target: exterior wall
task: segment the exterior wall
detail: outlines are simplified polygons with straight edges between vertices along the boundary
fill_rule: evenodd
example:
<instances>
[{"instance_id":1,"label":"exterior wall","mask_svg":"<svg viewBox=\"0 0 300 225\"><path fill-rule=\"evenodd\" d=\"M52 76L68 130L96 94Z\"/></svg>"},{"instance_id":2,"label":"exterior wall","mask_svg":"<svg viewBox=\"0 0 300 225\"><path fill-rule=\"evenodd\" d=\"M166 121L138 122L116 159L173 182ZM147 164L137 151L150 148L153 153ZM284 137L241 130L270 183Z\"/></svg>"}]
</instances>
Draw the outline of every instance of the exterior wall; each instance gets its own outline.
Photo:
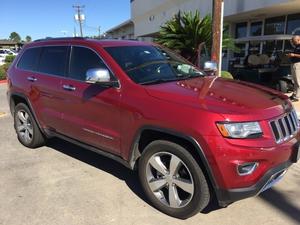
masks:
<instances>
[{"instance_id":1,"label":"exterior wall","mask_svg":"<svg viewBox=\"0 0 300 225\"><path fill-rule=\"evenodd\" d=\"M131 18L135 25L135 34L137 37L142 36L151 36L159 30L160 26L164 24L168 20L174 16L179 10L184 11L192 11L199 10L201 15L204 16L212 13L212 0L151 0L153 1L145 0L133 0L131 3ZM238 19L235 17L231 18L231 16L235 16L239 14L270 8L270 12L275 13L274 8L272 11L272 7L277 6L276 10L280 12L283 6L286 10L288 6L291 10L296 4L294 0L225 0L225 6L224 13L225 21L228 20L228 21ZM258 13L265 13L263 10Z\"/></svg>"},{"instance_id":2,"label":"exterior wall","mask_svg":"<svg viewBox=\"0 0 300 225\"><path fill-rule=\"evenodd\" d=\"M245 12L259 9L263 8L267 8L275 5L282 4L290 2L293 2L293 0L225 0L224 17Z\"/></svg>"},{"instance_id":3,"label":"exterior wall","mask_svg":"<svg viewBox=\"0 0 300 225\"><path fill-rule=\"evenodd\" d=\"M194 11L197 9L199 10L201 15L206 16L207 12L211 12L212 6L211 0L157 0L153 1L145 0L134 0L131 4L131 18L134 23L135 27L135 34L137 37L142 36L151 36L155 33L157 33L161 25L174 16L179 10L184 11Z\"/></svg>"},{"instance_id":4,"label":"exterior wall","mask_svg":"<svg viewBox=\"0 0 300 225\"><path fill-rule=\"evenodd\" d=\"M128 23L127 23L124 25L123 26L121 25L114 29L114 28L106 32L106 36L104 37L111 39L133 39L135 38L134 33L134 26L132 22Z\"/></svg>"},{"instance_id":5,"label":"exterior wall","mask_svg":"<svg viewBox=\"0 0 300 225\"><path fill-rule=\"evenodd\" d=\"M135 36L142 40L146 38L153 37L159 30L161 25L162 25L168 20L172 18L179 10L184 11L191 11L200 10L200 15L204 16L212 13L212 0L151 0L153 1L145 0L131 0L131 19L134 23L135 29ZM249 32L251 22L262 21L265 25L265 19L277 16L285 16L291 14L300 13L300 0L224 0L224 21L230 25L230 32L234 38L235 36L235 27L238 22L247 22L248 28L247 26L248 33L245 39L249 37L254 39L263 39L265 34L257 37L250 37ZM227 52L223 58L223 69L227 69L230 61L235 55L231 52ZM247 50L250 45L250 40L244 40L243 43L245 43L246 49L244 57L247 55ZM263 47L266 41L260 41L260 53L263 53ZM284 34L279 37L287 40L290 39L290 35ZM275 35L273 40L278 40L278 36ZM241 43L241 39L236 39L237 43ZM285 51L285 45L283 45L281 51ZM272 40L272 36L267 37Z\"/></svg>"}]
</instances>

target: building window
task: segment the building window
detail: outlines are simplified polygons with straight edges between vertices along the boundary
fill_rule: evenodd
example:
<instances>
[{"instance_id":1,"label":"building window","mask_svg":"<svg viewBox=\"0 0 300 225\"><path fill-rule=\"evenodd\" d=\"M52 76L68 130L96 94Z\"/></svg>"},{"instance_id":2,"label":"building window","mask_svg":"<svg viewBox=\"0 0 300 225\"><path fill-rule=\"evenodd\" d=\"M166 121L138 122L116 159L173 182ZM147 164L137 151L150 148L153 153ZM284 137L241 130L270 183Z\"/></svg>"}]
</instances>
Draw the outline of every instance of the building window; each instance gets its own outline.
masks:
<instances>
[{"instance_id":1,"label":"building window","mask_svg":"<svg viewBox=\"0 0 300 225\"><path fill-rule=\"evenodd\" d=\"M235 37L238 38L246 37L247 35L247 22L243 22L245 23L240 23L236 24L236 33Z\"/></svg>"},{"instance_id":2,"label":"building window","mask_svg":"<svg viewBox=\"0 0 300 225\"><path fill-rule=\"evenodd\" d=\"M245 55L246 51L246 43L237 43L236 46L239 50L239 52L235 52L234 55L235 58L245 57L246 53Z\"/></svg>"},{"instance_id":3,"label":"building window","mask_svg":"<svg viewBox=\"0 0 300 225\"><path fill-rule=\"evenodd\" d=\"M259 41L253 41L249 42L249 48L248 46L249 52L249 53L254 54L259 54L260 52L260 48L261 42Z\"/></svg>"},{"instance_id":4,"label":"building window","mask_svg":"<svg viewBox=\"0 0 300 225\"><path fill-rule=\"evenodd\" d=\"M285 47L284 52L288 53L289 52L293 52L294 48L292 45L290 40L285 40Z\"/></svg>"},{"instance_id":5,"label":"building window","mask_svg":"<svg viewBox=\"0 0 300 225\"><path fill-rule=\"evenodd\" d=\"M282 52L283 46L283 41L281 40L272 40L268 41L265 41L263 44L263 54L266 54L270 56L274 53L277 52Z\"/></svg>"},{"instance_id":6,"label":"building window","mask_svg":"<svg viewBox=\"0 0 300 225\"><path fill-rule=\"evenodd\" d=\"M285 22L285 16L282 16L278 17L270 18L266 19L265 24L265 28L264 33L265 35L269 35L284 34Z\"/></svg>"},{"instance_id":7,"label":"building window","mask_svg":"<svg viewBox=\"0 0 300 225\"><path fill-rule=\"evenodd\" d=\"M287 22L287 34L296 34L294 33L300 34L300 14L295 14L291 15L288 15Z\"/></svg>"},{"instance_id":8,"label":"building window","mask_svg":"<svg viewBox=\"0 0 300 225\"><path fill-rule=\"evenodd\" d=\"M251 22L250 31L250 36L261 36L262 34L262 22L253 22L252 24Z\"/></svg>"}]
</instances>

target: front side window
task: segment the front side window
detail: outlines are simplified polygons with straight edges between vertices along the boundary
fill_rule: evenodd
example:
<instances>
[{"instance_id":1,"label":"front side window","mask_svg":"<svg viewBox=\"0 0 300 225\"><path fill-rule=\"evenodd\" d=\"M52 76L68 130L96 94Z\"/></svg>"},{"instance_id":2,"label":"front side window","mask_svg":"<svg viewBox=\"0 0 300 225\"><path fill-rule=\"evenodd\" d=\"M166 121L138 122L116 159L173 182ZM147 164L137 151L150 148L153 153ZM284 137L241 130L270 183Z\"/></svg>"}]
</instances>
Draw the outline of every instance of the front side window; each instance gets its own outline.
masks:
<instances>
[{"instance_id":1,"label":"front side window","mask_svg":"<svg viewBox=\"0 0 300 225\"><path fill-rule=\"evenodd\" d=\"M17 66L19 69L31 71L37 71L37 65L41 50L41 48L30 48L26 50L25 51L22 55L20 60Z\"/></svg>"},{"instance_id":2,"label":"front side window","mask_svg":"<svg viewBox=\"0 0 300 225\"><path fill-rule=\"evenodd\" d=\"M70 77L77 80L85 81L86 77L86 72L90 69L94 69L98 68L107 69L106 65L104 63L101 59L95 52L90 49L84 47L80 47L74 46L71 51L70 69L69 73L69 77Z\"/></svg>"},{"instance_id":3,"label":"front side window","mask_svg":"<svg viewBox=\"0 0 300 225\"><path fill-rule=\"evenodd\" d=\"M38 70L39 72L54 75L60 76L64 76L66 68L67 62L68 47L66 46L54 46L52 47L43 47L43 48L40 59Z\"/></svg>"},{"instance_id":4,"label":"front side window","mask_svg":"<svg viewBox=\"0 0 300 225\"><path fill-rule=\"evenodd\" d=\"M204 76L204 73L200 71L182 58L178 56L174 53L168 50L153 46L119 46L117 47L106 47L105 49L114 59L133 81L139 84L149 84L166 82L178 80L191 78L200 76Z\"/></svg>"},{"instance_id":5,"label":"front side window","mask_svg":"<svg viewBox=\"0 0 300 225\"><path fill-rule=\"evenodd\" d=\"M285 22L285 16L279 16L281 17L277 17L266 19L265 24L265 29L264 33L265 35L269 35L284 34Z\"/></svg>"}]
</instances>

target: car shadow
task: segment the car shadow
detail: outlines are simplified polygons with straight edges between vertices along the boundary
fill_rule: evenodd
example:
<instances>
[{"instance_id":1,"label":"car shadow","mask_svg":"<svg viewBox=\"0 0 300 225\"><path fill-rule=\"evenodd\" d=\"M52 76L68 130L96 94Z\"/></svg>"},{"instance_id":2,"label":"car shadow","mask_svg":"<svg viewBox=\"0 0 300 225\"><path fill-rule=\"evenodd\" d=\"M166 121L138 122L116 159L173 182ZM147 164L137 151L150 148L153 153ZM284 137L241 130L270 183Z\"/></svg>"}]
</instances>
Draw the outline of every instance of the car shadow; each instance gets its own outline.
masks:
<instances>
[{"instance_id":1,"label":"car shadow","mask_svg":"<svg viewBox=\"0 0 300 225\"><path fill-rule=\"evenodd\" d=\"M101 155L89 150L83 148L71 143L58 138L52 138L47 141L47 146L53 149L71 157L88 164L98 169L106 172L113 175L119 179L123 180L132 191L141 199L150 205L151 205L144 195L142 188L139 182L138 173L127 168L123 165L111 159Z\"/></svg>"},{"instance_id":2,"label":"car shadow","mask_svg":"<svg viewBox=\"0 0 300 225\"><path fill-rule=\"evenodd\" d=\"M266 191L259 195L260 198L269 204L273 207L279 210L285 214L287 216L292 219L298 224L300 224L300 209L295 206L296 205L291 204L287 198L281 193L275 189L271 189L267 191Z\"/></svg>"},{"instance_id":3,"label":"car shadow","mask_svg":"<svg viewBox=\"0 0 300 225\"><path fill-rule=\"evenodd\" d=\"M88 164L98 169L106 172L113 175L119 179L123 180L131 190L132 192L146 203L152 207L152 205L146 197L144 193L140 184L137 171L133 171L127 168L123 165L111 159L76 145L58 138L52 138L48 140L46 145L51 148L64 154L83 162ZM213 199L205 209L200 213L207 214L221 208L218 204L214 195Z\"/></svg>"}]
</instances>

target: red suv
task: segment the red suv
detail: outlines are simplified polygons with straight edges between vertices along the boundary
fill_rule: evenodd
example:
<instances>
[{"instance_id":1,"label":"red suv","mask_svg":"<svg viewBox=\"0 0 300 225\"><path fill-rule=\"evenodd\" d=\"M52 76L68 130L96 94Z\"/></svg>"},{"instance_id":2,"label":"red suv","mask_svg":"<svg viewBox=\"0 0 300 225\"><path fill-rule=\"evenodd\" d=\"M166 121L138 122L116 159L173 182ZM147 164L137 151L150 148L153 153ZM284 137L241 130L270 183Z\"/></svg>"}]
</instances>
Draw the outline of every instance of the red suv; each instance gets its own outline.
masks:
<instances>
[{"instance_id":1,"label":"red suv","mask_svg":"<svg viewBox=\"0 0 300 225\"><path fill-rule=\"evenodd\" d=\"M153 205L164 213L180 218L187 218L204 209L215 196L220 206L225 206L235 201L259 194L269 188L281 179L291 164L299 160L299 123L296 113L287 97L270 89L244 82L229 80L207 75L168 49L153 44L134 41L100 40L92 40L81 38L62 38L38 40L25 46L8 71L8 99L18 139L24 145L30 148L41 146L47 138L59 137L118 161L129 168L138 170L140 181L145 193Z\"/></svg>"}]
</instances>

